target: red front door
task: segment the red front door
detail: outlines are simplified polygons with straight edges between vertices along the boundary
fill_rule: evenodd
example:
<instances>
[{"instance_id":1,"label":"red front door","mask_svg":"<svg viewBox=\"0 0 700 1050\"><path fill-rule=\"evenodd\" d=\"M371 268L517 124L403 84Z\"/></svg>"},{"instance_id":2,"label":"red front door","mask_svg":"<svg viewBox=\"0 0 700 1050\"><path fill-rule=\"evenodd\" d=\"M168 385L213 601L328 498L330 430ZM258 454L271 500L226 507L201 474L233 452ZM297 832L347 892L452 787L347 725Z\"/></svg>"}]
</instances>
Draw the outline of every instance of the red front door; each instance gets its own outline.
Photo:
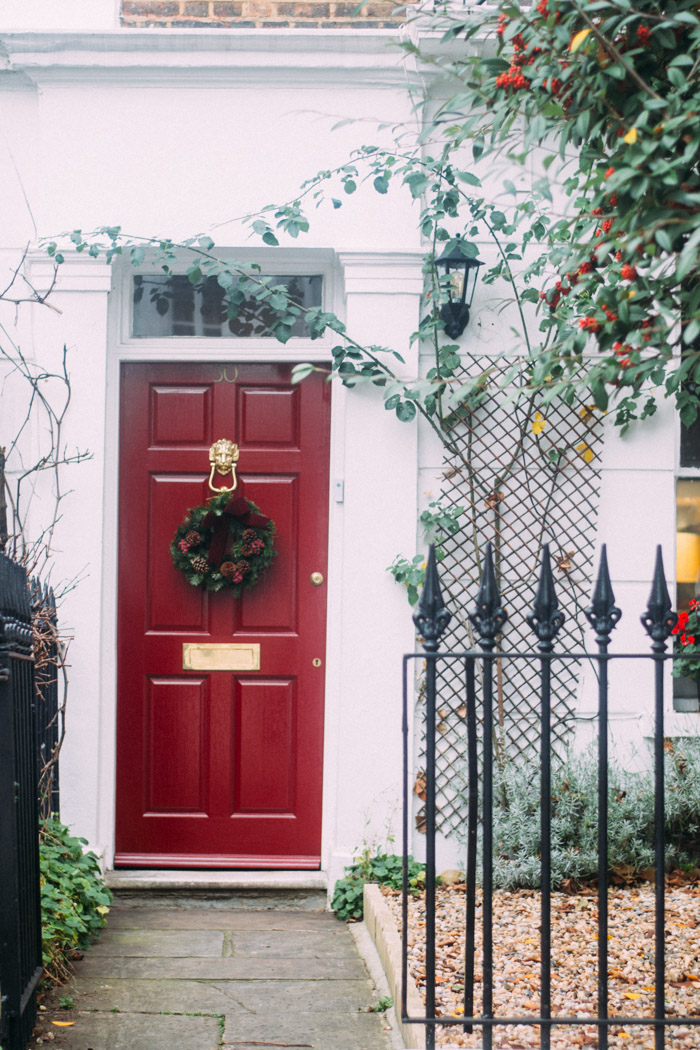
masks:
<instances>
[{"instance_id":1,"label":"red front door","mask_svg":"<svg viewBox=\"0 0 700 1050\"><path fill-rule=\"evenodd\" d=\"M274 364L125 364L122 369L120 459L116 865L124 866L318 868L320 859L326 587L312 584L311 573L326 573L328 508L329 388L320 375L292 387L291 366ZM227 438L239 445L239 490L277 524L277 558L255 587L236 599L230 592L211 593L191 585L172 565L168 544L188 509L208 499L209 447L218 438ZM259 643L259 671L183 671L183 643Z\"/></svg>"}]
</instances>

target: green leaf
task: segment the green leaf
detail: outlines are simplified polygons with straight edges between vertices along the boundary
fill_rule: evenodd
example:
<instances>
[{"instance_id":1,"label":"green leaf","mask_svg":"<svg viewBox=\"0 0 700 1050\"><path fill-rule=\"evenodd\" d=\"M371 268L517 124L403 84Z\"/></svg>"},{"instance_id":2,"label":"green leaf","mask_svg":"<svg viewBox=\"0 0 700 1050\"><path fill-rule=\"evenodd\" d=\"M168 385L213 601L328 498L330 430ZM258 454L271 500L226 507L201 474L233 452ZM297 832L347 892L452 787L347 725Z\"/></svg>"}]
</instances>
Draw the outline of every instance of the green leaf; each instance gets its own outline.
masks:
<instances>
[{"instance_id":1,"label":"green leaf","mask_svg":"<svg viewBox=\"0 0 700 1050\"><path fill-rule=\"evenodd\" d=\"M389 187L389 180L384 176L377 176L373 182L374 187L377 192L381 194L387 194Z\"/></svg>"},{"instance_id":2,"label":"green leaf","mask_svg":"<svg viewBox=\"0 0 700 1050\"><path fill-rule=\"evenodd\" d=\"M396 407L396 415L399 420L403 422L410 422L416 417L416 407L411 401L401 401Z\"/></svg>"},{"instance_id":3,"label":"green leaf","mask_svg":"<svg viewBox=\"0 0 700 1050\"><path fill-rule=\"evenodd\" d=\"M481 186L481 182L479 178L471 172L463 171L458 171L455 173L458 180L472 186L479 187Z\"/></svg>"},{"instance_id":4,"label":"green leaf","mask_svg":"<svg viewBox=\"0 0 700 1050\"><path fill-rule=\"evenodd\" d=\"M277 238L271 230L268 230L263 234L262 239L264 243L270 246L278 246L279 242Z\"/></svg>"},{"instance_id":5,"label":"green leaf","mask_svg":"<svg viewBox=\"0 0 700 1050\"><path fill-rule=\"evenodd\" d=\"M214 246L214 242L211 237L207 236L203 236L198 239L198 243L201 248L206 251L211 250Z\"/></svg>"},{"instance_id":6,"label":"green leaf","mask_svg":"<svg viewBox=\"0 0 700 1050\"><path fill-rule=\"evenodd\" d=\"M315 365L308 363L300 363L292 367L292 374L291 378L292 384L297 384L301 382L309 376L315 371Z\"/></svg>"},{"instance_id":7,"label":"green leaf","mask_svg":"<svg viewBox=\"0 0 700 1050\"><path fill-rule=\"evenodd\" d=\"M145 248L142 246L136 246L131 249L130 254L130 261L133 267L138 267L143 263L145 258Z\"/></svg>"},{"instance_id":8,"label":"green leaf","mask_svg":"<svg viewBox=\"0 0 700 1050\"><path fill-rule=\"evenodd\" d=\"M355 181L351 179L347 179L343 182L343 186L345 193L350 194L354 193L357 189L357 185Z\"/></svg>"}]
</instances>

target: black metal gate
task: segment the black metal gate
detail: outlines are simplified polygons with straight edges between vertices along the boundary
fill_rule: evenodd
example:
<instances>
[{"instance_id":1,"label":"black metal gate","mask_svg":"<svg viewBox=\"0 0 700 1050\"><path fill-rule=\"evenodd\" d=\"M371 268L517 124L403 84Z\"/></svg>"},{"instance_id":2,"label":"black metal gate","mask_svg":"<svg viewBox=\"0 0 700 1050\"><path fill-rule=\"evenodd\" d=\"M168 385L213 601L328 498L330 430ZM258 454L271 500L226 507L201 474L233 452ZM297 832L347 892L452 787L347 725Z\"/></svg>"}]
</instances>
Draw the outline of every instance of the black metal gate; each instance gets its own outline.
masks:
<instances>
[{"instance_id":1,"label":"black metal gate","mask_svg":"<svg viewBox=\"0 0 700 1050\"><path fill-rule=\"evenodd\" d=\"M3 1050L23 1050L29 1041L36 1017L36 991L42 972L37 786L37 750L33 643L27 578L24 569L0 553L0 997L0 1042Z\"/></svg>"},{"instance_id":2,"label":"black metal gate","mask_svg":"<svg viewBox=\"0 0 700 1050\"><path fill-rule=\"evenodd\" d=\"M587 618L596 633L597 652L554 652L554 642L565 618L558 607L548 548L543 547L539 584L528 622L537 640L530 652L501 652L498 642L508 613L502 608L489 544L485 553L480 588L470 619L480 639L481 650L439 653L440 640L451 617L442 600L434 553L431 549L422 599L414 618L425 652L404 657L404 805L403 822L404 858L409 853L409 680L409 670L416 662L424 663L426 778L425 1016L407 1015L408 939L408 884L405 864L403 897L402 1018L405 1023L425 1026L427 1049L435 1046L438 1026L451 1025L468 1032L481 1029L484 1050L492 1048L495 1034L506 1026L538 1026L541 1048L549 1050L553 1027L571 1031L592 1025L596 1029L598 1050L608 1048L611 1025L652 1029L655 1050L673 1044L673 1026L700 1026L700 1016L667 1017L665 957L664 673L664 661L674 658L665 648L677 620L670 601L659 547L650 599L641 621L652 642L650 654L609 654L610 636L622 614L616 606L603 546L600 568ZM494 675L498 661L517 660L534 661L539 667L540 731L540 873L539 1016L497 1016L494 1007L493 887L494 865L493 817L494 811ZM611 1014L608 984L608 903L609 881L608 844L608 684L610 660L643 658L652 661L654 680L654 960L653 1011L647 1016ZM574 660L593 661L598 682L598 826L597 1013L590 1015L565 1016L552 1012L551 886L552 747L551 716L555 664ZM439 697L436 688L438 666L445 661L463 675L466 787L466 867L464 967L464 994L460 1017L439 1017L436 1008L436 793L436 739ZM477 838L481 833L481 1012L475 1016L475 945L477 886ZM479 722L483 725L483 739L476 739Z\"/></svg>"}]
</instances>

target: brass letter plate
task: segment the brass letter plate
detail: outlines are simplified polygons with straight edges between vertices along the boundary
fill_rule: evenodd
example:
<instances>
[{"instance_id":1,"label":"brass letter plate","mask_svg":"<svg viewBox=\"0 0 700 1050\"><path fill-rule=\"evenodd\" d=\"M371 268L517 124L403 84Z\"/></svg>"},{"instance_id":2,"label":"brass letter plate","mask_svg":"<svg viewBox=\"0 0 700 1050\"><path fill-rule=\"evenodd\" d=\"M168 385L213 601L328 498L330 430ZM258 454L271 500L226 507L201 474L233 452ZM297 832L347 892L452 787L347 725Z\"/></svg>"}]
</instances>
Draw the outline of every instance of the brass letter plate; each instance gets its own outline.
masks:
<instances>
[{"instance_id":1,"label":"brass letter plate","mask_svg":"<svg viewBox=\"0 0 700 1050\"><path fill-rule=\"evenodd\" d=\"M205 644L183 643L183 669L201 671L252 671L260 669L260 643L229 643Z\"/></svg>"}]
</instances>

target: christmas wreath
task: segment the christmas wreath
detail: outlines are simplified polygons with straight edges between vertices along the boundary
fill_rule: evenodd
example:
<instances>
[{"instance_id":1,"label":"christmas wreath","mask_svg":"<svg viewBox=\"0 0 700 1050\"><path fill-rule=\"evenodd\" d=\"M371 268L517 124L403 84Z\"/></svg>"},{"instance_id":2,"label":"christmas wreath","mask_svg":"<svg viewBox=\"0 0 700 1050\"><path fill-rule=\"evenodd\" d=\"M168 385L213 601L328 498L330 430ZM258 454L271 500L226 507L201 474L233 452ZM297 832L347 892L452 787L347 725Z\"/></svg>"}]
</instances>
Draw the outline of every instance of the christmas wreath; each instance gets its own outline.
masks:
<instances>
[{"instance_id":1,"label":"christmas wreath","mask_svg":"<svg viewBox=\"0 0 700 1050\"><path fill-rule=\"evenodd\" d=\"M209 590L231 589L236 597L245 589L253 587L278 553L274 549L275 524L251 501L240 495L224 492L204 504L192 508L177 529L170 547L173 563L193 586L203 585Z\"/></svg>"}]
</instances>

